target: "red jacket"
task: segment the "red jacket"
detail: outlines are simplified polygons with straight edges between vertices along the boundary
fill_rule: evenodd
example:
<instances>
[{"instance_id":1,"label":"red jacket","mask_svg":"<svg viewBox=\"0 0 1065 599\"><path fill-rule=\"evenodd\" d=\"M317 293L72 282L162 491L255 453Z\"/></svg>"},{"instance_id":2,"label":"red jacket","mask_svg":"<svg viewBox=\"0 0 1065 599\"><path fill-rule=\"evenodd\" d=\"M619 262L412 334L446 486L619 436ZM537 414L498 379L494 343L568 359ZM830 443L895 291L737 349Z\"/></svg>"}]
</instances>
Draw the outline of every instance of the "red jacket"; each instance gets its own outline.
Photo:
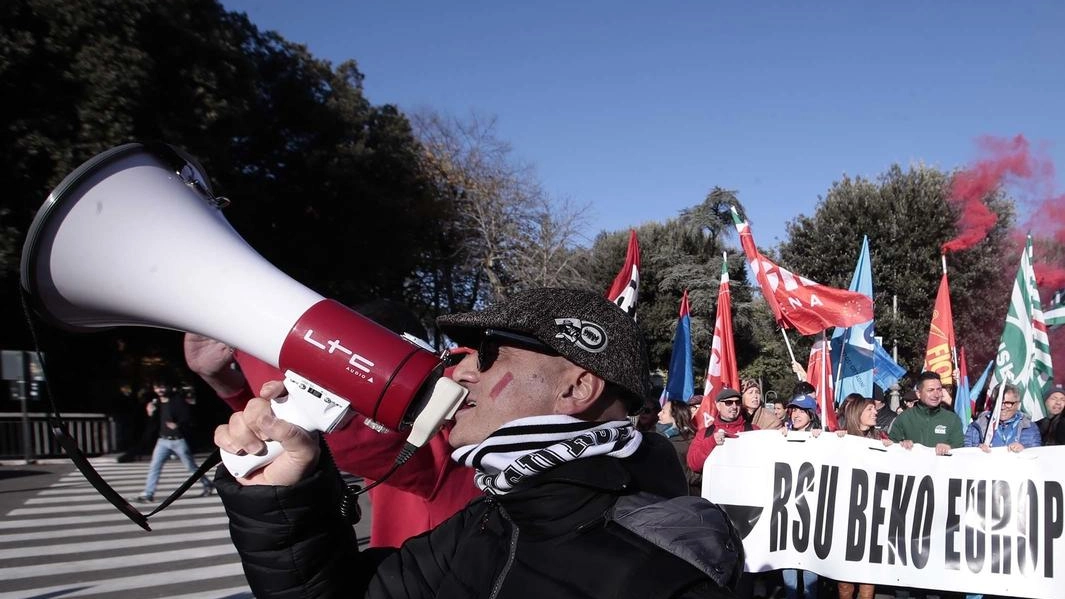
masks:
<instances>
[{"instance_id":1,"label":"red jacket","mask_svg":"<svg viewBox=\"0 0 1065 599\"><path fill-rule=\"evenodd\" d=\"M753 430L759 430L759 427L752 425L742 415L731 422L726 422L718 419L705 429L697 433L688 450L687 461L689 468L694 472L702 472L704 464L707 458L717 445L714 435L715 430L724 430L727 436L735 436L742 432Z\"/></svg>"},{"instance_id":2,"label":"red jacket","mask_svg":"<svg viewBox=\"0 0 1065 599\"><path fill-rule=\"evenodd\" d=\"M398 547L408 538L430 530L460 510L471 500L482 495L473 483L473 470L450 460L451 448L447 441L450 428L446 427L419 450L384 483L369 492L373 507L370 545ZM379 479L387 472L403 445L406 435L398 433L379 433L367 427L357 417L344 428L324 436L340 470L373 480ZM277 369L239 350L235 355L249 385L239 393L221 398L235 411L241 410L250 398L254 396L265 382L283 379L283 374Z\"/></svg>"}]
</instances>

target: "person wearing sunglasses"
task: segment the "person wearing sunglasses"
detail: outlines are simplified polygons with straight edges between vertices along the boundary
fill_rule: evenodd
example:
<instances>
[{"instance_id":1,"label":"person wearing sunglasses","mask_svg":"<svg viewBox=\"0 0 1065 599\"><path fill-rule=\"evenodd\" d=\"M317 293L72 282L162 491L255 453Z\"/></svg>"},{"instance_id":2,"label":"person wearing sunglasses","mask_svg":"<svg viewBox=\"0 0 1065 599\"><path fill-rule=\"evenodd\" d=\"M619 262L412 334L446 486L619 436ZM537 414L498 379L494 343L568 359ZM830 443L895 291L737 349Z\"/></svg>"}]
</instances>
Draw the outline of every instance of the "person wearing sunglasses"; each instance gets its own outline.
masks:
<instances>
[{"instance_id":1,"label":"person wearing sunglasses","mask_svg":"<svg viewBox=\"0 0 1065 599\"><path fill-rule=\"evenodd\" d=\"M474 481L484 494L443 524L395 549L359 551L353 529L336 508L342 500L343 481L316 436L274 417L268 401L282 386L273 382L216 431L215 442L226 451L259 452L265 439L279 440L285 451L274 461L245 479L236 480L222 467L216 479L250 586L255 596L453 597L645 597L728 597L743 568L742 542L723 510L703 499L690 496L671 444L661 435L639 433L626 416L639 411L649 386L646 348L638 326L630 316L598 293L560 289L522 291L481 311L440 317L437 324L448 337L471 350L454 369L451 377L469 391L449 435L453 460L475 469Z\"/></svg>"},{"instance_id":2,"label":"person wearing sunglasses","mask_svg":"<svg viewBox=\"0 0 1065 599\"><path fill-rule=\"evenodd\" d=\"M1027 448L1042 446L1042 441L1039 430L1028 415L1020 412L1020 393L1016 386L1006 383L1001 391L1002 395L999 421L989 436L988 432L993 414L993 410L985 410L966 429L964 443L966 447L980 447L985 453L996 447L1006 447L1011 452L1019 452ZM997 386L989 392L988 398L997 398L1000 391Z\"/></svg>"},{"instance_id":3,"label":"person wearing sunglasses","mask_svg":"<svg viewBox=\"0 0 1065 599\"><path fill-rule=\"evenodd\" d=\"M636 429L642 433L655 432L664 432L664 425L659 422L659 414L661 410L659 403L662 391L661 387L653 387L650 393L644 399L644 403L637 413L630 417L633 422Z\"/></svg>"},{"instance_id":4,"label":"person wearing sunglasses","mask_svg":"<svg viewBox=\"0 0 1065 599\"><path fill-rule=\"evenodd\" d=\"M758 430L758 427L742 416L742 395L736 390L724 387L715 398L717 414L713 422L694 438L688 450L687 457L687 464L693 472L701 473L707 458L716 447L726 442L726 438L733 437L744 431Z\"/></svg>"}]
</instances>

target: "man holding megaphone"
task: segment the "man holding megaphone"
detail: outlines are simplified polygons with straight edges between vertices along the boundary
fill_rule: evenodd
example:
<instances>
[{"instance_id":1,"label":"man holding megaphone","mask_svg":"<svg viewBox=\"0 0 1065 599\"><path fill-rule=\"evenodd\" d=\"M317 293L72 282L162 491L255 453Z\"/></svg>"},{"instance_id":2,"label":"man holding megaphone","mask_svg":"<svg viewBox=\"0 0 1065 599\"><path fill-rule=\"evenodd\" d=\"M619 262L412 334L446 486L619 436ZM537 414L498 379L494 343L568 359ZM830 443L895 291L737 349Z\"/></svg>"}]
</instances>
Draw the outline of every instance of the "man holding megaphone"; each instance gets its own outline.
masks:
<instances>
[{"instance_id":1,"label":"man holding megaphone","mask_svg":"<svg viewBox=\"0 0 1065 599\"><path fill-rule=\"evenodd\" d=\"M284 391L280 382L271 383L214 434L220 449L237 454L255 454L270 440L279 441L284 451L266 466L238 480L221 467L216 482L231 520L231 533L255 596L523 597L600 596L728 597L743 567L742 543L722 510L700 498L688 497L685 481L670 445L662 438L637 432L625 416L639 409L648 384L645 346L636 323L615 305L594 292L553 289L525 291L479 312L442 317L437 321L449 337L476 350L465 356L451 376L469 392L449 437L455 460L476 469L475 482L486 494L428 534L409 540L401 549L359 553L353 531L338 511L344 484L314 435L275 416L270 400Z\"/></svg>"},{"instance_id":2,"label":"man holding megaphone","mask_svg":"<svg viewBox=\"0 0 1065 599\"><path fill-rule=\"evenodd\" d=\"M373 429L359 416L349 426L324 437L337 464L342 471L376 480L388 477L380 486L369 489L373 510L369 547L398 547L407 539L428 531L452 516L481 493L473 483L473 470L450 459L451 448L447 441L449 429L446 425L401 468L390 474L389 469L406 438L404 434ZM234 412L243 410L248 400L255 396L266 382L283 378L281 371L243 352L218 341L188 332L184 341L186 362L190 369L201 377ZM425 335L425 328L410 309L398 302L380 299L353 306L357 312L400 335L407 332L421 338ZM451 361L461 357L456 350L451 350Z\"/></svg>"},{"instance_id":3,"label":"man holding megaphone","mask_svg":"<svg viewBox=\"0 0 1065 599\"><path fill-rule=\"evenodd\" d=\"M42 318L68 330L87 332L115 326L148 326L195 332L239 348L285 372L285 380L272 383L215 433L224 457L216 481L231 521L231 533L256 596L487 597L727 597L743 568L742 542L722 509L691 496L672 447L665 438L637 433L625 415L638 411L649 386L646 350L636 322L615 304L592 292L552 289L526 291L481 311L437 319L445 334L470 349L449 378L441 377L446 359L286 277L240 238L219 211L229 201L214 195L198 162L175 147L157 144L125 144L95 156L66 177L49 195L28 231L20 271L24 295ZM454 415L449 441L454 461L475 469L474 482L486 494L428 533L410 540L400 548L360 553L344 509L351 497L327 453L321 454L316 432L341 430L356 411L382 430L410 431L393 466L399 468ZM98 479L97 488L124 513L147 530L148 520ZM198 241L177 252L167 240L183 238L194 230Z\"/></svg>"}]
</instances>

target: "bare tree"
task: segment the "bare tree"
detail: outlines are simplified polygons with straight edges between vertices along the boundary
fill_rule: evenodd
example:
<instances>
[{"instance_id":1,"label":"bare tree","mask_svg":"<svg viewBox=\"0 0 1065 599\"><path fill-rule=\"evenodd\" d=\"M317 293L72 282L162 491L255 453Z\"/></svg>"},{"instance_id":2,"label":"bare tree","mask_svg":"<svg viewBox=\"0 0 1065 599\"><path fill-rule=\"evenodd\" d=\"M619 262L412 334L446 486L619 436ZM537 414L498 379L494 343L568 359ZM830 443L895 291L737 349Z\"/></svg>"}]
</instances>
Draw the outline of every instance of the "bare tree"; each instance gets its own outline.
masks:
<instances>
[{"instance_id":1,"label":"bare tree","mask_svg":"<svg viewBox=\"0 0 1065 599\"><path fill-rule=\"evenodd\" d=\"M537 201L529 223L529 243L525 251L517 256L516 268L518 279L525 285L531 286L572 287L585 287L589 282L578 269L578 261L587 256L587 249L577 246L578 241L587 241L584 233L588 224L588 204L578 205L568 200L553 203L542 195Z\"/></svg>"},{"instance_id":2,"label":"bare tree","mask_svg":"<svg viewBox=\"0 0 1065 599\"><path fill-rule=\"evenodd\" d=\"M572 285L582 280L573 265L577 244L586 222L587 207L568 202L553 202L544 192L532 168L513 158L510 145L496 137L495 120L475 116L462 120L430 112L412 115L411 121L423 147L423 163L436 193L450 204L448 223L441 223L442 247L450 248L443 263L435 271L461 275L464 279L447 281L453 296L460 290L469 304L505 297L509 293L525 287L549 285ZM433 276L432 286L439 286L439 277ZM448 301L449 307L459 307Z\"/></svg>"}]
</instances>

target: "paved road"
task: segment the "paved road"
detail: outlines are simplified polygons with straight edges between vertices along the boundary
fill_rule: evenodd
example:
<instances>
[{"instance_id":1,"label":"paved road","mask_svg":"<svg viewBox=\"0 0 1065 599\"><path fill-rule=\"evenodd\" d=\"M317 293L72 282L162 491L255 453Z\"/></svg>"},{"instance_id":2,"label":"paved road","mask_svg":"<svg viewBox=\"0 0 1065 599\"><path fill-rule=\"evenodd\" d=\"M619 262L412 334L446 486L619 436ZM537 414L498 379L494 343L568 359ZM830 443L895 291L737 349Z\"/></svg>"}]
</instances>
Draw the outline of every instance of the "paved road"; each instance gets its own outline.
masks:
<instances>
[{"instance_id":1,"label":"paved road","mask_svg":"<svg viewBox=\"0 0 1065 599\"><path fill-rule=\"evenodd\" d=\"M145 532L104 500L70 464L0 467L0 599L105 598L234 599L251 597L237 555L229 540L226 516L218 496L198 497L199 486L150 520L153 531ZM123 496L134 497L142 491L148 462L126 463L96 463L97 470ZM165 466L155 498L165 498L189 473L174 459ZM369 510L364 504L364 521L357 528L361 543L367 542Z\"/></svg>"}]
</instances>

